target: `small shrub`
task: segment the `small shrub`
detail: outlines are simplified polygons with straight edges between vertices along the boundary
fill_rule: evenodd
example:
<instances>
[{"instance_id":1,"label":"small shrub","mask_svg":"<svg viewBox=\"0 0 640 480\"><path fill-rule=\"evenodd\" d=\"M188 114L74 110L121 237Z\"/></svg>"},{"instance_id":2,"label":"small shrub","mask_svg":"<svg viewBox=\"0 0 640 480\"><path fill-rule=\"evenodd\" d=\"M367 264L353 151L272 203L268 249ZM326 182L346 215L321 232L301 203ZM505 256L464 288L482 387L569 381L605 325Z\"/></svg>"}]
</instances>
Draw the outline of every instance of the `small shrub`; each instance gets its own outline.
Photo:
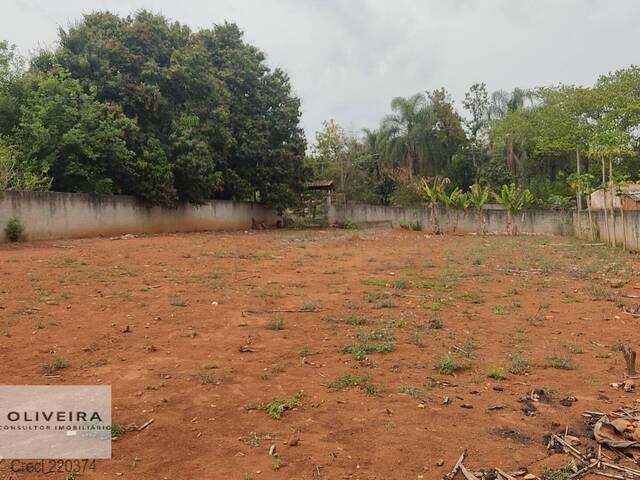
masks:
<instances>
[{"instance_id":1,"label":"small shrub","mask_svg":"<svg viewBox=\"0 0 640 480\"><path fill-rule=\"evenodd\" d=\"M401 228L404 229L416 231L420 231L422 230L422 226L420 221L417 221L413 222L401 222L400 225Z\"/></svg>"},{"instance_id":2,"label":"small shrub","mask_svg":"<svg viewBox=\"0 0 640 480\"><path fill-rule=\"evenodd\" d=\"M319 304L314 302L305 302L301 307L301 311L306 312L317 312L321 310L321 308Z\"/></svg>"},{"instance_id":3,"label":"small shrub","mask_svg":"<svg viewBox=\"0 0 640 480\"><path fill-rule=\"evenodd\" d=\"M12 242L17 242L22 238L24 231L24 227L17 218L13 218L8 221L4 231L5 231L6 238Z\"/></svg>"},{"instance_id":4,"label":"small shrub","mask_svg":"<svg viewBox=\"0 0 640 480\"><path fill-rule=\"evenodd\" d=\"M507 313L507 309L503 306L502 305L498 305L492 308L493 313L497 315L504 315Z\"/></svg>"},{"instance_id":5,"label":"small shrub","mask_svg":"<svg viewBox=\"0 0 640 480\"><path fill-rule=\"evenodd\" d=\"M568 343L564 343L563 346L567 351L573 354L579 354L583 353L583 351L581 347L575 344Z\"/></svg>"},{"instance_id":6,"label":"small shrub","mask_svg":"<svg viewBox=\"0 0 640 480\"><path fill-rule=\"evenodd\" d=\"M409 281L405 279L396 279L392 284L394 288L399 289L405 289L410 287L411 285Z\"/></svg>"},{"instance_id":7,"label":"small shrub","mask_svg":"<svg viewBox=\"0 0 640 480\"><path fill-rule=\"evenodd\" d=\"M346 219L342 221L336 223L337 228L342 229L352 229L355 227L354 226L353 222L349 219Z\"/></svg>"},{"instance_id":8,"label":"small shrub","mask_svg":"<svg viewBox=\"0 0 640 480\"><path fill-rule=\"evenodd\" d=\"M442 329L443 327L443 322L442 320L437 318L434 318L430 320L429 325L431 329Z\"/></svg>"},{"instance_id":9,"label":"small shrub","mask_svg":"<svg viewBox=\"0 0 640 480\"><path fill-rule=\"evenodd\" d=\"M370 376L366 375L362 375L345 374L334 381L325 385L329 388L334 388L339 389L357 387L368 395L376 396L383 390L380 388L370 383Z\"/></svg>"},{"instance_id":10,"label":"small shrub","mask_svg":"<svg viewBox=\"0 0 640 480\"><path fill-rule=\"evenodd\" d=\"M364 325L367 323L367 319L365 317L361 316L352 315L352 316L347 317L345 321L348 325L359 326Z\"/></svg>"},{"instance_id":11,"label":"small shrub","mask_svg":"<svg viewBox=\"0 0 640 480\"><path fill-rule=\"evenodd\" d=\"M553 368L565 370L571 370L573 367L569 358L560 356L554 356L549 358L548 359L548 365Z\"/></svg>"},{"instance_id":12,"label":"small shrub","mask_svg":"<svg viewBox=\"0 0 640 480\"><path fill-rule=\"evenodd\" d=\"M177 295L174 295L170 296L169 301L170 305L175 306L181 307L185 307L188 305L187 304L186 300Z\"/></svg>"},{"instance_id":13,"label":"small shrub","mask_svg":"<svg viewBox=\"0 0 640 480\"><path fill-rule=\"evenodd\" d=\"M566 465L556 469L546 468L545 469L542 476L543 480L568 480L573 477L574 473L571 465Z\"/></svg>"},{"instance_id":14,"label":"small shrub","mask_svg":"<svg viewBox=\"0 0 640 480\"><path fill-rule=\"evenodd\" d=\"M401 385L398 390L400 394L401 393L409 395L416 397L418 397L422 394L422 390L419 388L414 386L408 385Z\"/></svg>"},{"instance_id":15,"label":"small shrub","mask_svg":"<svg viewBox=\"0 0 640 480\"><path fill-rule=\"evenodd\" d=\"M367 383L369 384L364 384L361 388L363 392L367 395L372 396L378 396L385 390L381 387L377 386L373 384Z\"/></svg>"},{"instance_id":16,"label":"small shrub","mask_svg":"<svg viewBox=\"0 0 640 480\"><path fill-rule=\"evenodd\" d=\"M503 368L494 368L496 369L492 369L487 372L487 377L491 378L495 380L500 381L504 380L507 378L506 373Z\"/></svg>"},{"instance_id":17,"label":"small shrub","mask_svg":"<svg viewBox=\"0 0 640 480\"><path fill-rule=\"evenodd\" d=\"M115 440L121 437L127 433L133 431L137 429L137 425L133 423L128 425L123 425L116 422L111 423L111 438Z\"/></svg>"},{"instance_id":18,"label":"small shrub","mask_svg":"<svg viewBox=\"0 0 640 480\"><path fill-rule=\"evenodd\" d=\"M382 309L395 308L395 303L391 300L384 300L382 301L377 303L375 306L376 309Z\"/></svg>"},{"instance_id":19,"label":"small shrub","mask_svg":"<svg viewBox=\"0 0 640 480\"><path fill-rule=\"evenodd\" d=\"M216 385L220 384L220 382L218 378L213 375L209 374L205 375L200 376L200 383L203 385Z\"/></svg>"},{"instance_id":20,"label":"small shrub","mask_svg":"<svg viewBox=\"0 0 640 480\"><path fill-rule=\"evenodd\" d=\"M329 388L333 388L340 389L360 386L370 381L370 377L366 375L362 375L364 376L349 374L345 374L332 382L325 385Z\"/></svg>"},{"instance_id":21,"label":"small shrub","mask_svg":"<svg viewBox=\"0 0 640 480\"><path fill-rule=\"evenodd\" d=\"M265 328L269 330L280 330L284 329L284 321L281 319L276 319L267 324Z\"/></svg>"},{"instance_id":22,"label":"small shrub","mask_svg":"<svg viewBox=\"0 0 640 480\"><path fill-rule=\"evenodd\" d=\"M67 368L69 365L67 361L62 357L58 357L52 362L51 366L53 370L58 370Z\"/></svg>"},{"instance_id":23,"label":"small shrub","mask_svg":"<svg viewBox=\"0 0 640 480\"><path fill-rule=\"evenodd\" d=\"M300 407L302 406L302 402L303 396L302 392L298 392L292 397L288 399L275 399L268 403L264 404L251 405L247 407L250 410L258 410L265 411L272 419L280 419L285 411Z\"/></svg>"},{"instance_id":24,"label":"small shrub","mask_svg":"<svg viewBox=\"0 0 640 480\"><path fill-rule=\"evenodd\" d=\"M518 375L526 373L530 368L528 360L524 354L520 351L516 351L508 355L509 359L509 362L507 370L514 375Z\"/></svg>"},{"instance_id":25,"label":"small shrub","mask_svg":"<svg viewBox=\"0 0 640 480\"><path fill-rule=\"evenodd\" d=\"M260 446L261 442L261 440L257 433L252 431L253 432L250 432L247 438L244 443L250 447L252 448L256 448Z\"/></svg>"},{"instance_id":26,"label":"small shrub","mask_svg":"<svg viewBox=\"0 0 640 480\"><path fill-rule=\"evenodd\" d=\"M367 353L385 353L393 351L395 347L394 342L395 339L392 333L380 330L374 330L368 333L360 333L357 337L357 343L349 345L345 348L345 351L354 355L357 360L365 360Z\"/></svg>"},{"instance_id":27,"label":"small shrub","mask_svg":"<svg viewBox=\"0 0 640 480\"><path fill-rule=\"evenodd\" d=\"M434 364L434 368L440 373L450 375L454 373L461 368L460 363L449 353L446 354Z\"/></svg>"}]
</instances>

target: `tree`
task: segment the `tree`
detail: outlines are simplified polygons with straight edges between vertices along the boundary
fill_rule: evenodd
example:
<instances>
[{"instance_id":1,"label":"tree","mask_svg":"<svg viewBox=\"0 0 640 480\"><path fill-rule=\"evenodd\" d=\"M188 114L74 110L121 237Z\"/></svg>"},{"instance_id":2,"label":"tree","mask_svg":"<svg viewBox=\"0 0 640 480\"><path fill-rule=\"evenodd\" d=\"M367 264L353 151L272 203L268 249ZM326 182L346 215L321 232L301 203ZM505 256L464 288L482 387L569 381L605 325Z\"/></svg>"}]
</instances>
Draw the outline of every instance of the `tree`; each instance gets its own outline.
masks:
<instances>
[{"instance_id":1,"label":"tree","mask_svg":"<svg viewBox=\"0 0 640 480\"><path fill-rule=\"evenodd\" d=\"M434 177L430 181L423 177L420 180L418 185L419 191L427 203L431 210L431 221L433 228L433 233L437 234L441 233L439 222L437 209L439 205L443 203L448 204L450 200L445 191L446 186L450 183L450 179L441 177Z\"/></svg>"},{"instance_id":2,"label":"tree","mask_svg":"<svg viewBox=\"0 0 640 480\"><path fill-rule=\"evenodd\" d=\"M243 34L236 25L227 23L196 32L183 25L145 10L123 18L107 12L92 12L68 30L60 30L59 46L54 52L42 51L32 62L30 78L50 78L65 73L94 104L93 110L114 116L119 132L113 131L114 142L95 143L77 151L78 162L95 173L79 172L75 178L66 170L66 184L59 178L61 171L55 172L53 187L76 191L109 192L134 194L152 203L171 205L178 201L201 202L209 198L256 200L282 208L295 202L302 188L305 139L300 126L300 101L292 93L289 77L282 70L269 68L261 51L244 41ZM128 161L116 154L109 175L112 183L82 183L81 177L103 175L90 152L102 149L101 155L120 147L128 152ZM76 140L97 140L95 134L75 129ZM11 136L19 133L17 127L12 127Z\"/></svg>"},{"instance_id":3,"label":"tree","mask_svg":"<svg viewBox=\"0 0 640 480\"><path fill-rule=\"evenodd\" d=\"M507 233L510 235L514 235L518 232L513 222L513 216L522 210L530 207L534 202L534 197L528 189L523 189L514 184L503 185L498 193L494 193L493 195L496 201L507 209Z\"/></svg>"},{"instance_id":4,"label":"tree","mask_svg":"<svg viewBox=\"0 0 640 480\"><path fill-rule=\"evenodd\" d=\"M479 230L480 235L485 233L484 226L484 217L482 209L488 200L490 193L489 187L485 186L484 187L477 183L471 185L469 189L468 196L469 204L475 208L478 216Z\"/></svg>"},{"instance_id":5,"label":"tree","mask_svg":"<svg viewBox=\"0 0 640 480\"><path fill-rule=\"evenodd\" d=\"M485 140L485 131L488 125L489 107L489 100L485 83L476 83L470 87L470 90L466 93L463 103L464 108L469 112L471 116L465 123L469 137L470 148L473 166L475 173L475 182L479 181L482 166L480 163L481 153Z\"/></svg>"},{"instance_id":6,"label":"tree","mask_svg":"<svg viewBox=\"0 0 640 480\"><path fill-rule=\"evenodd\" d=\"M70 191L101 194L124 193L124 189L136 169L135 155L127 147L126 134L136 130L135 123L124 116L118 107L97 102L94 91L85 93L79 82L71 77L67 72L61 70L56 73L33 77L34 87L21 107L20 122L13 136L17 160L22 169L37 177L51 176L52 188L58 191Z\"/></svg>"},{"instance_id":7,"label":"tree","mask_svg":"<svg viewBox=\"0 0 640 480\"><path fill-rule=\"evenodd\" d=\"M428 113L426 109L426 99L423 94L419 93L409 98L398 97L393 99L391 103L392 114L386 116L382 121L380 132L382 136L382 143L386 156L391 159L394 165L399 165L407 171L410 177L414 175L420 153L424 148L426 136L425 124Z\"/></svg>"},{"instance_id":8,"label":"tree","mask_svg":"<svg viewBox=\"0 0 640 480\"><path fill-rule=\"evenodd\" d=\"M595 177L588 173L581 174L573 173L567 179L570 186L576 193L580 192L586 195L588 199L587 202L587 206L589 222L590 237L592 241L595 240L592 217L590 195L593 191L593 184ZM581 215L579 211L577 215Z\"/></svg>"}]
</instances>

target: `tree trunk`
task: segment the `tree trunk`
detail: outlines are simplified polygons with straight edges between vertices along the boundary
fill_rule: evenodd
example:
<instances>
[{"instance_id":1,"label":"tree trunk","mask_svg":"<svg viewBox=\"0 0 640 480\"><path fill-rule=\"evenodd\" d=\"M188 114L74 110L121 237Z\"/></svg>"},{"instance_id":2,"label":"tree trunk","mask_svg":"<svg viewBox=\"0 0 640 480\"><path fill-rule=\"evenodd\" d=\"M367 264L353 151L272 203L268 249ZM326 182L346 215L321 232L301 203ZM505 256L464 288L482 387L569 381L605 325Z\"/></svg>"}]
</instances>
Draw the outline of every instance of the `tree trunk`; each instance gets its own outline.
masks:
<instances>
[{"instance_id":1,"label":"tree trunk","mask_svg":"<svg viewBox=\"0 0 640 480\"><path fill-rule=\"evenodd\" d=\"M622 201L623 199L621 196L620 201L620 209L622 226L623 236L623 247L626 251L627 247L627 243L626 228L624 214L624 206Z\"/></svg>"},{"instance_id":2,"label":"tree trunk","mask_svg":"<svg viewBox=\"0 0 640 480\"><path fill-rule=\"evenodd\" d=\"M440 233L437 210L435 203L431 203L431 217L433 232L436 235Z\"/></svg>"},{"instance_id":3,"label":"tree trunk","mask_svg":"<svg viewBox=\"0 0 640 480\"><path fill-rule=\"evenodd\" d=\"M617 247L617 236L615 219L614 190L614 186L612 174L612 160L610 157L609 162L609 176L610 188L611 214L613 237L613 245Z\"/></svg>"},{"instance_id":4,"label":"tree trunk","mask_svg":"<svg viewBox=\"0 0 640 480\"><path fill-rule=\"evenodd\" d=\"M608 219L608 211L606 195L607 190L606 187L606 174L604 158L602 160L602 182L603 188L602 186L603 196L603 203L605 222L607 234L607 241L611 244L611 236L610 227Z\"/></svg>"},{"instance_id":5,"label":"tree trunk","mask_svg":"<svg viewBox=\"0 0 640 480\"><path fill-rule=\"evenodd\" d=\"M580 156L578 147L576 147L576 170L578 178L578 185L576 191L576 197L577 219L577 224L579 235L582 235L581 220L581 214L582 200L580 184Z\"/></svg>"},{"instance_id":6,"label":"tree trunk","mask_svg":"<svg viewBox=\"0 0 640 480\"><path fill-rule=\"evenodd\" d=\"M588 212L589 224L590 233L591 241L595 241L594 233L593 228L592 214L591 212L590 197L587 202L587 208Z\"/></svg>"}]
</instances>

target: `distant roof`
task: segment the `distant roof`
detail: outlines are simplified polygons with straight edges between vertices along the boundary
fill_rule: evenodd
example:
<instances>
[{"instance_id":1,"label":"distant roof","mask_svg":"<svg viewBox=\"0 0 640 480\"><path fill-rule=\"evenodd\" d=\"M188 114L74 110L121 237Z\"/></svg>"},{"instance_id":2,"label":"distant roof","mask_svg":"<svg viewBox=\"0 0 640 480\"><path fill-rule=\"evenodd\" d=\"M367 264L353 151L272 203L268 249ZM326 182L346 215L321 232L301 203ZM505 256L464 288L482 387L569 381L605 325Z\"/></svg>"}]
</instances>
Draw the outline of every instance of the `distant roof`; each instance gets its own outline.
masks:
<instances>
[{"instance_id":1,"label":"distant roof","mask_svg":"<svg viewBox=\"0 0 640 480\"><path fill-rule=\"evenodd\" d=\"M306 189L314 190L315 189L332 189L333 187L334 181L332 180L315 180L313 181L305 182L304 186L305 186Z\"/></svg>"},{"instance_id":2,"label":"distant roof","mask_svg":"<svg viewBox=\"0 0 640 480\"><path fill-rule=\"evenodd\" d=\"M635 201L640 201L640 184L629 184L620 188L621 192L621 195L628 197ZM600 188L600 189L593 191L601 191L604 189Z\"/></svg>"}]
</instances>

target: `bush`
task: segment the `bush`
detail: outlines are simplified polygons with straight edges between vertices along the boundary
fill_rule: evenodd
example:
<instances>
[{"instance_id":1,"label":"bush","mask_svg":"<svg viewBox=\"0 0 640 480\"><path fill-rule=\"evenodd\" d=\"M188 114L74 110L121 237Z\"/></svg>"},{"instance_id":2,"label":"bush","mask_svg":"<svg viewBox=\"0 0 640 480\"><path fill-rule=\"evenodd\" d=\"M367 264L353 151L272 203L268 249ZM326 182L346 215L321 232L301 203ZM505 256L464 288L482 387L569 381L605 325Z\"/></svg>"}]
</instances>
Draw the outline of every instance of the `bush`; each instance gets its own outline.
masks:
<instances>
[{"instance_id":1,"label":"bush","mask_svg":"<svg viewBox=\"0 0 640 480\"><path fill-rule=\"evenodd\" d=\"M418 231L422 231L422 226L420 221L417 221L413 222L401 222L399 226L403 229Z\"/></svg>"},{"instance_id":2,"label":"bush","mask_svg":"<svg viewBox=\"0 0 640 480\"><path fill-rule=\"evenodd\" d=\"M336 223L337 228L342 229L353 229L354 227L354 225L352 221L348 219L346 219L342 221Z\"/></svg>"},{"instance_id":3,"label":"bush","mask_svg":"<svg viewBox=\"0 0 640 480\"><path fill-rule=\"evenodd\" d=\"M17 218L10 219L5 228L5 234L8 240L15 242L19 241L22 237L24 232L24 227Z\"/></svg>"}]
</instances>

